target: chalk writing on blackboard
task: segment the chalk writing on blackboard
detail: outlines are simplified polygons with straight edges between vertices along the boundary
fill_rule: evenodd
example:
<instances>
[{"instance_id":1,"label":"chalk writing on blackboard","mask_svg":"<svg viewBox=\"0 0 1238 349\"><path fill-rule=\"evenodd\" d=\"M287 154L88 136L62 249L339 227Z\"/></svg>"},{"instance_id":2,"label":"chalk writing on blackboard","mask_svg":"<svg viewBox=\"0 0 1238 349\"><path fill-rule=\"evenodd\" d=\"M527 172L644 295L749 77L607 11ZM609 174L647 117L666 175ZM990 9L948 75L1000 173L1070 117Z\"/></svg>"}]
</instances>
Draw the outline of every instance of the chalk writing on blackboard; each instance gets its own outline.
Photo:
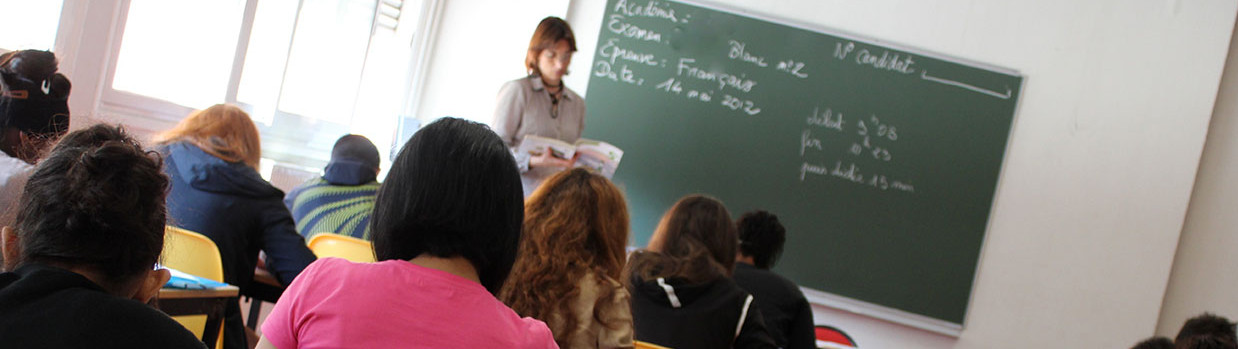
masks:
<instances>
[{"instance_id":1,"label":"chalk writing on blackboard","mask_svg":"<svg viewBox=\"0 0 1238 349\"><path fill-rule=\"evenodd\" d=\"M616 2L613 11L622 13L627 16L636 17L646 17L659 18L674 22L687 22L687 18L679 19L676 15L675 9L670 8L669 4L660 3L659 1L651 1L644 4L636 3L630 3L625 0L620 0Z\"/></svg>"},{"instance_id":2,"label":"chalk writing on blackboard","mask_svg":"<svg viewBox=\"0 0 1238 349\"><path fill-rule=\"evenodd\" d=\"M827 166L805 162L801 165L799 178L801 182L805 181L809 175L825 176L831 178L838 179L860 185L868 186L880 190L895 190L913 193L915 192L915 186L909 183L891 179L884 175L879 174L867 175L861 171L861 169L856 163L847 163L837 160L832 169Z\"/></svg>"},{"instance_id":3,"label":"chalk writing on blackboard","mask_svg":"<svg viewBox=\"0 0 1238 349\"><path fill-rule=\"evenodd\" d=\"M827 108L824 112L820 112L818 108L814 108L813 113L807 119L807 124L811 126L818 126L829 129L833 129L838 131L842 131L844 126L843 113L836 113L831 109Z\"/></svg>"},{"instance_id":4,"label":"chalk writing on blackboard","mask_svg":"<svg viewBox=\"0 0 1238 349\"><path fill-rule=\"evenodd\" d=\"M960 82L939 77L929 76L927 71L921 71L921 78L930 81L958 87L1003 99L1009 99L1012 94L1012 90L1007 86L1004 93L1000 93L995 91Z\"/></svg>"},{"instance_id":5,"label":"chalk writing on blackboard","mask_svg":"<svg viewBox=\"0 0 1238 349\"><path fill-rule=\"evenodd\" d=\"M617 60L621 60L653 66L659 65L659 62L654 54L639 52L621 47L618 44L619 39L609 39L606 43L599 48L599 54L601 57L608 58L611 65L615 64Z\"/></svg>"},{"instance_id":6,"label":"chalk writing on blackboard","mask_svg":"<svg viewBox=\"0 0 1238 349\"><path fill-rule=\"evenodd\" d=\"M768 65L765 61L764 57L755 55L745 50L746 44L735 40L729 40L730 49L728 57L733 60L738 59L742 61L754 64L760 67L767 67Z\"/></svg>"},{"instance_id":7,"label":"chalk writing on blackboard","mask_svg":"<svg viewBox=\"0 0 1238 349\"><path fill-rule=\"evenodd\" d=\"M753 88L757 85L757 82L746 78L745 74L738 76L724 72L714 71L695 66L696 59L690 58L680 58L676 71L678 76L685 76L706 81L717 82L719 91L727 87L740 90L744 92L751 92Z\"/></svg>"},{"instance_id":8,"label":"chalk writing on blackboard","mask_svg":"<svg viewBox=\"0 0 1238 349\"><path fill-rule=\"evenodd\" d=\"M595 63L594 76L606 78L613 81L637 85L643 85L644 79L636 77L635 72L628 68L626 64L621 65L617 71L612 67L611 63L604 61L599 61Z\"/></svg>"},{"instance_id":9,"label":"chalk writing on blackboard","mask_svg":"<svg viewBox=\"0 0 1238 349\"><path fill-rule=\"evenodd\" d=\"M876 115L870 115L870 118L866 124L864 120L857 121L857 134L863 137L862 141L853 143L849 151L854 155L860 155L866 152L871 154L873 158L888 162L892 160L892 156L888 148L876 145L874 143L873 136L880 140L897 141L898 136L896 127L881 123L879 119Z\"/></svg>"},{"instance_id":10,"label":"chalk writing on blackboard","mask_svg":"<svg viewBox=\"0 0 1238 349\"><path fill-rule=\"evenodd\" d=\"M732 110L741 110L750 115L760 114L761 110L753 101L738 98L724 93L723 98L722 105L731 109Z\"/></svg>"},{"instance_id":11,"label":"chalk writing on blackboard","mask_svg":"<svg viewBox=\"0 0 1238 349\"><path fill-rule=\"evenodd\" d=\"M846 44L836 43L833 57L839 60L846 60L855 51L854 60L855 64L870 66L875 69L884 70L906 74L911 74L918 71L913 67L915 63L913 56L905 53L891 53L887 50L881 50L880 54L873 52L866 48L862 48L855 52L856 46L852 41Z\"/></svg>"},{"instance_id":12,"label":"chalk writing on blackboard","mask_svg":"<svg viewBox=\"0 0 1238 349\"><path fill-rule=\"evenodd\" d=\"M809 77L803 70L805 67L805 63L803 62L792 60L779 61L776 67L776 70L788 73L798 78L803 79Z\"/></svg>"},{"instance_id":13,"label":"chalk writing on blackboard","mask_svg":"<svg viewBox=\"0 0 1238 349\"><path fill-rule=\"evenodd\" d=\"M878 142L894 142L898 140L898 130L895 126L882 122L878 116L871 114L867 120L856 120L854 133L844 133L860 137L842 154L852 156L871 157L879 163L889 163L894 159L889 149L878 144ZM857 163L845 163L841 160L836 160L833 168L804 161L800 167L800 182L805 181L809 175L825 176L829 178L845 180L852 183L866 185L879 190L888 190L893 189L908 192L914 192L914 186L902 181L894 180L883 174L863 172ZM804 128L800 136L800 158L806 157L810 150L824 151L823 142L811 130L818 129L840 133L844 132L846 123L843 113L827 108L823 111L817 106L805 120L808 127Z\"/></svg>"},{"instance_id":14,"label":"chalk writing on blackboard","mask_svg":"<svg viewBox=\"0 0 1238 349\"><path fill-rule=\"evenodd\" d=\"M608 20L607 27L611 32L626 37L643 41L662 42L662 35L655 31L644 29L634 25L625 22L626 17L618 14L612 14Z\"/></svg>"},{"instance_id":15,"label":"chalk writing on blackboard","mask_svg":"<svg viewBox=\"0 0 1238 349\"><path fill-rule=\"evenodd\" d=\"M823 150L820 139L814 138L812 136L811 130L807 129L804 129L801 135L801 140L800 155L803 156L806 149L810 148L814 148L818 150Z\"/></svg>"}]
</instances>

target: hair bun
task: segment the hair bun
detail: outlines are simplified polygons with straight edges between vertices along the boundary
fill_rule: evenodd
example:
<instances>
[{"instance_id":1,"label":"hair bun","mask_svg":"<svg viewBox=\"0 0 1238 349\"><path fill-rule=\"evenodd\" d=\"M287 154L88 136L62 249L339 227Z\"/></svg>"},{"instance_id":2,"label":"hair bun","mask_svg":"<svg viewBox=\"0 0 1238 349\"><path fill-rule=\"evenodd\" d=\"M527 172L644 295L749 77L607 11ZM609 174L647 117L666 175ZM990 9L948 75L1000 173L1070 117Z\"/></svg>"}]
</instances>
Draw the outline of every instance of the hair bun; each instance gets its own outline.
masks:
<instances>
[{"instance_id":1,"label":"hair bun","mask_svg":"<svg viewBox=\"0 0 1238 349\"><path fill-rule=\"evenodd\" d=\"M34 82L48 79L58 71L58 63L54 54L48 51L30 50L22 50L8 53L0 56L0 73L4 73L6 81L12 78L17 78L22 80Z\"/></svg>"},{"instance_id":2,"label":"hair bun","mask_svg":"<svg viewBox=\"0 0 1238 349\"><path fill-rule=\"evenodd\" d=\"M82 152L74 169L84 171L84 175L93 177L97 180L103 180L115 175L122 175L130 171L124 164L132 163L136 158L147 157L146 153L140 146L119 140L101 140L96 148Z\"/></svg>"}]
</instances>

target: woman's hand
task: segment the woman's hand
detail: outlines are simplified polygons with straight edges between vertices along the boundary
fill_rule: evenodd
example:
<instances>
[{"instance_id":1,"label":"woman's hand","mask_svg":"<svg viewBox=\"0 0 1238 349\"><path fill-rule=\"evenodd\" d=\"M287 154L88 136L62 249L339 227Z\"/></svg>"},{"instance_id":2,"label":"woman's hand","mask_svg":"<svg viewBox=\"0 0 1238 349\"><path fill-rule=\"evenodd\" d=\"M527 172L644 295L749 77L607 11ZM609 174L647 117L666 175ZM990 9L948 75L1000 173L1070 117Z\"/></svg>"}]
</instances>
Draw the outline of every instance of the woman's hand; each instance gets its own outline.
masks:
<instances>
[{"instance_id":1,"label":"woman's hand","mask_svg":"<svg viewBox=\"0 0 1238 349\"><path fill-rule=\"evenodd\" d=\"M529 158L529 167L532 168L552 167L563 168L567 168L574 165L574 160L566 160L553 156L553 152L548 147L542 151L544 152L540 155Z\"/></svg>"}]
</instances>

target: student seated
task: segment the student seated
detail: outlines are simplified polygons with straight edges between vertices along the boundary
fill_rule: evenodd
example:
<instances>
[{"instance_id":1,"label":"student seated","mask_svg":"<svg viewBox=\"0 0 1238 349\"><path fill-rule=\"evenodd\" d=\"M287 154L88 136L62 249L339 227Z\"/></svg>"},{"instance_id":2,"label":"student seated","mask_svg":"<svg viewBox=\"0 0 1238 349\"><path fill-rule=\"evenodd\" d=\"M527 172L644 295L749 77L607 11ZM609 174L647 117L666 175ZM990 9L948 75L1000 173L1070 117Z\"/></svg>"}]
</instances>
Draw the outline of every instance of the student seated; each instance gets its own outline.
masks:
<instances>
[{"instance_id":1,"label":"student seated","mask_svg":"<svg viewBox=\"0 0 1238 349\"><path fill-rule=\"evenodd\" d=\"M54 140L66 132L69 125L69 110L67 102L71 86L69 80L61 74L57 73L58 65L55 55L48 51L22 50L0 54L0 226L11 225L17 210L16 204L27 177L35 170L33 165Z\"/></svg>"},{"instance_id":2,"label":"student seated","mask_svg":"<svg viewBox=\"0 0 1238 349\"><path fill-rule=\"evenodd\" d=\"M810 306L802 292L795 283L769 270L781 254L785 241L785 229L776 216L766 211L759 210L746 213L736 222L739 238L739 252L733 278L737 284L755 297L754 303L760 310L769 334L779 347L791 349L811 349L816 348L813 317Z\"/></svg>"},{"instance_id":3,"label":"student seated","mask_svg":"<svg viewBox=\"0 0 1238 349\"><path fill-rule=\"evenodd\" d=\"M153 269L163 247L166 211L163 203L169 181L160 170L160 159L116 127L98 125L68 134L39 165L26 184L15 226L2 227L3 252L9 272L0 274L0 346L8 348L206 348L203 343L173 319L146 304L169 278L167 269Z\"/></svg>"},{"instance_id":4,"label":"student seated","mask_svg":"<svg viewBox=\"0 0 1238 349\"><path fill-rule=\"evenodd\" d=\"M296 223L297 231L307 240L320 233L334 233L369 240L369 222L379 184L376 180L380 164L380 157L376 146L364 136L349 134L338 139L333 148L330 162L326 166L321 177L311 179L295 188L285 197L284 203L291 212Z\"/></svg>"},{"instance_id":5,"label":"student seated","mask_svg":"<svg viewBox=\"0 0 1238 349\"><path fill-rule=\"evenodd\" d=\"M1226 318L1209 313L1205 313L1188 319L1181 328L1174 341L1176 349L1238 349L1238 337L1236 333L1235 323Z\"/></svg>"},{"instance_id":6,"label":"student seated","mask_svg":"<svg viewBox=\"0 0 1238 349\"><path fill-rule=\"evenodd\" d=\"M520 314L544 321L548 324L559 346L563 348L632 348L632 321L629 305L630 295L620 281L626 259L625 248L628 238L628 216L623 195L606 177L578 168L551 175L526 201L520 256L499 298Z\"/></svg>"},{"instance_id":7,"label":"student seated","mask_svg":"<svg viewBox=\"0 0 1238 349\"><path fill-rule=\"evenodd\" d=\"M156 136L156 141L165 157L164 171L171 178L171 190L167 200L170 224L207 236L218 246L224 269L224 281L238 287L242 294L248 294L261 250L266 254L265 266L282 284L287 285L316 257L308 248L304 239L296 231L292 217L282 201L284 194L261 177L257 170L261 156L259 132L247 113L235 106L219 104L191 114L172 129ZM230 301L225 310L225 327L222 339L225 349L239 349L249 347L238 303Z\"/></svg>"},{"instance_id":8,"label":"student seated","mask_svg":"<svg viewBox=\"0 0 1238 349\"><path fill-rule=\"evenodd\" d=\"M552 334L543 322L521 317L495 298L512 268L517 253L523 215L521 182L514 160L501 139L483 124L445 117L419 130L402 148L378 194L371 226L377 263L353 263L339 258L326 258L313 263L286 289L262 327L261 348L556 348Z\"/></svg>"},{"instance_id":9,"label":"student seated","mask_svg":"<svg viewBox=\"0 0 1238 349\"><path fill-rule=\"evenodd\" d=\"M753 297L738 286L731 278L736 254L737 233L728 211L718 200L703 195L690 195L681 199L664 214L649 243L647 250L634 252L628 266L631 277L632 309L636 340L679 349L708 348L776 348L756 307L751 305Z\"/></svg>"}]
</instances>

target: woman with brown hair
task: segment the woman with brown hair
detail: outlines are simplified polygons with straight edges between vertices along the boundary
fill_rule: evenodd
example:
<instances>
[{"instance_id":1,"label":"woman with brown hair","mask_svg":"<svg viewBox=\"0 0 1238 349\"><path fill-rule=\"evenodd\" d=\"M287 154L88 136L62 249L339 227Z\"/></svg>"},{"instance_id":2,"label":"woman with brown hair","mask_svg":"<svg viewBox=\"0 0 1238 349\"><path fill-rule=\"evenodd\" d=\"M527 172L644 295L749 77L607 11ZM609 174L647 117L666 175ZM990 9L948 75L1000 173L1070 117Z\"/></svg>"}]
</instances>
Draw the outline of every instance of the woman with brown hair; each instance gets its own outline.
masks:
<instances>
[{"instance_id":1,"label":"woman with brown hair","mask_svg":"<svg viewBox=\"0 0 1238 349\"><path fill-rule=\"evenodd\" d=\"M776 348L766 329L758 310L751 305L753 297L738 286L730 277L734 268L738 238L728 210L720 201L704 195L689 195L679 200L662 218L646 250L634 253L628 267L633 298L631 306L637 340L675 348Z\"/></svg>"},{"instance_id":2,"label":"woman with brown hair","mask_svg":"<svg viewBox=\"0 0 1238 349\"><path fill-rule=\"evenodd\" d=\"M632 348L632 320L629 308L629 294L621 282L629 224L624 196L608 179L587 170L578 168L556 174L547 179L526 201L521 255L500 295L501 299L520 314L544 321L548 324L559 346L563 348Z\"/></svg>"},{"instance_id":3,"label":"woman with brown hair","mask_svg":"<svg viewBox=\"0 0 1238 349\"><path fill-rule=\"evenodd\" d=\"M539 24L530 42L524 63L527 76L504 84L500 90L492 127L509 147L516 150L527 134L561 140L568 143L574 143L580 138L584 128L585 102L583 98L564 85L562 79L567 74L573 53L577 50L572 30L567 22L557 17L546 17ZM515 154L526 197L547 177L572 165L571 160L555 158L549 151L545 151L539 156L532 157L528 154Z\"/></svg>"},{"instance_id":4,"label":"woman with brown hair","mask_svg":"<svg viewBox=\"0 0 1238 349\"><path fill-rule=\"evenodd\" d=\"M224 268L224 281L239 287L243 294L248 291L261 250L266 253L266 268L284 285L288 285L315 257L296 230L290 213L283 203L283 193L261 177L257 170L261 156L259 132L247 113L235 106L219 104L191 114L172 129L157 135L155 141L166 158L164 169L173 184L166 200L170 224L208 236L218 246ZM238 303L230 302L227 307L223 340L226 349L248 347Z\"/></svg>"}]
</instances>

